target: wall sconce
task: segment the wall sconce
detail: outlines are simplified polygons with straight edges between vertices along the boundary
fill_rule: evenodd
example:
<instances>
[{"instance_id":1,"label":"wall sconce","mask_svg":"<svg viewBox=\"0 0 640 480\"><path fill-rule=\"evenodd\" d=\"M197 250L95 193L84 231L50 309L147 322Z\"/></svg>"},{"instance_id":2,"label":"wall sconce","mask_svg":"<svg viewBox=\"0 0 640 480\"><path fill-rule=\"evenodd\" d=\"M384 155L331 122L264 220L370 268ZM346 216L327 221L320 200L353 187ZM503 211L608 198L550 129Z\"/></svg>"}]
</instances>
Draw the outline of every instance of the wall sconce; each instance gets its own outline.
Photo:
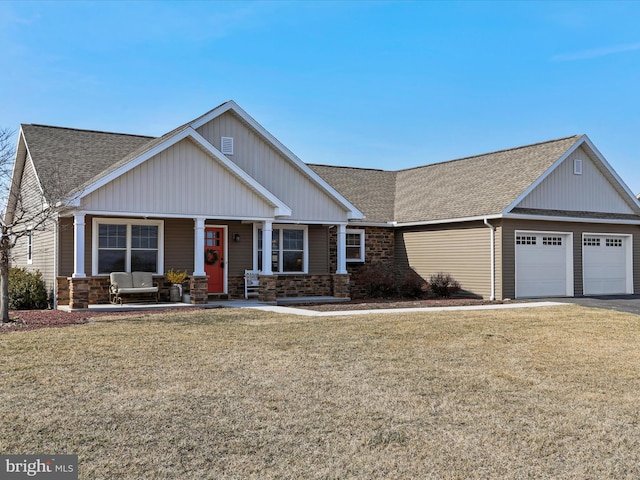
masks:
<instances>
[{"instance_id":1,"label":"wall sconce","mask_svg":"<svg viewBox=\"0 0 640 480\"><path fill-rule=\"evenodd\" d=\"M234 233L233 236L233 241L237 243L241 242L240 241L240 234L236 233Z\"/></svg>"}]
</instances>

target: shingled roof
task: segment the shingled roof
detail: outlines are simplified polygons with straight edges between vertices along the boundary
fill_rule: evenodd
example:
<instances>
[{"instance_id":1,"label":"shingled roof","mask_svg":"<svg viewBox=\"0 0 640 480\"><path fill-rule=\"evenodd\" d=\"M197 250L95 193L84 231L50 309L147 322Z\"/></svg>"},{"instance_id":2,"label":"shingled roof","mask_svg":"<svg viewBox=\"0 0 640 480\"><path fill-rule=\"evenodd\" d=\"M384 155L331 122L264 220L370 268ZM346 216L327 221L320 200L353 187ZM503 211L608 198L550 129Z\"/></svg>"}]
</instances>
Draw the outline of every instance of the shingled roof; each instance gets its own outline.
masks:
<instances>
[{"instance_id":1,"label":"shingled roof","mask_svg":"<svg viewBox=\"0 0 640 480\"><path fill-rule=\"evenodd\" d=\"M131 152L152 141L153 137L114 133L30 124L23 124L21 127L33 162L46 196L51 192L61 193L56 191L62 188L66 194L100 174Z\"/></svg>"},{"instance_id":2,"label":"shingled roof","mask_svg":"<svg viewBox=\"0 0 640 480\"><path fill-rule=\"evenodd\" d=\"M555 140L414 168L397 171L386 171L315 165L310 166L365 214L365 222L392 222L405 223L474 217L501 213L541 176L580 139L580 134Z\"/></svg>"}]
</instances>

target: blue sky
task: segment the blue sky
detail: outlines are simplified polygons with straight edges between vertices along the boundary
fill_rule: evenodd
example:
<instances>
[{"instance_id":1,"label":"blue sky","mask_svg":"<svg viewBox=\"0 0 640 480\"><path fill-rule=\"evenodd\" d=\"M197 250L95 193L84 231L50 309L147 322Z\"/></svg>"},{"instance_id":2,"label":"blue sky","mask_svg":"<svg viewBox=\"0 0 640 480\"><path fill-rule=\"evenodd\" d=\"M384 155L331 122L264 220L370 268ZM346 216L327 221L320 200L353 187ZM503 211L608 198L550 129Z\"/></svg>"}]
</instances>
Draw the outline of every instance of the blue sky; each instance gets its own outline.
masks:
<instances>
[{"instance_id":1,"label":"blue sky","mask_svg":"<svg viewBox=\"0 0 640 480\"><path fill-rule=\"evenodd\" d=\"M586 132L634 193L640 193L640 2L543 2L429 2L391 1L156 2L0 1L0 127L18 128L20 123L36 123L158 136L232 98L305 162L389 169L407 168Z\"/></svg>"}]
</instances>

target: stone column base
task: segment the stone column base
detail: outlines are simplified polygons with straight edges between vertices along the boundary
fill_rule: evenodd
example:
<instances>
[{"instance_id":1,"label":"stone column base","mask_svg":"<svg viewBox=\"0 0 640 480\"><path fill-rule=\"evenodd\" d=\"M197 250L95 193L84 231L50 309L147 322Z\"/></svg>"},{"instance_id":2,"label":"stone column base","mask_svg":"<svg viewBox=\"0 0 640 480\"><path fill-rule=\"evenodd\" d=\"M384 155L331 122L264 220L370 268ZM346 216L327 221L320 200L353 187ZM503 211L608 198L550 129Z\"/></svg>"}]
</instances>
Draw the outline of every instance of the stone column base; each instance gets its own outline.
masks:
<instances>
[{"instance_id":1,"label":"stone column base","mask_svg":"<svg viewBox=\"0 0 640 480\"><path fill-rule=\"evenodd\" d=\"M208 276L191 276L189 280L190 294L190 304L206 304L208 301Z\"/></svg>"},{"instance_id":2,"label":"stone column base","mask_svg":"<svg viewBox=\"0 0 640 480\"><path fill-rule=\"evenodd\" d=\"M269 276L259 275L259 291L258 300L262 302L276 302L277 299L276 276Z\"/></svg>"},{"instance_id":3,"label":"stone column base","mask_svg":"<svg viewBox=\"0 0 640 480\"><path fill-rule=\"evenodd\" d=\"M339 298L350 298L350 274L332 274L333 292L333 296Z\"/></svg>"},{"instance_id":4,"label":"stone column base","mask_svg":"<svg viewBox=\"0 0 640 480\"><path fill-rule=\"evenodd\" d=\"M78 309L87 309L89 305L89 278L78 278L68 277L69 289L69 307L71 310Z\"/></svg>"}]
</instances>

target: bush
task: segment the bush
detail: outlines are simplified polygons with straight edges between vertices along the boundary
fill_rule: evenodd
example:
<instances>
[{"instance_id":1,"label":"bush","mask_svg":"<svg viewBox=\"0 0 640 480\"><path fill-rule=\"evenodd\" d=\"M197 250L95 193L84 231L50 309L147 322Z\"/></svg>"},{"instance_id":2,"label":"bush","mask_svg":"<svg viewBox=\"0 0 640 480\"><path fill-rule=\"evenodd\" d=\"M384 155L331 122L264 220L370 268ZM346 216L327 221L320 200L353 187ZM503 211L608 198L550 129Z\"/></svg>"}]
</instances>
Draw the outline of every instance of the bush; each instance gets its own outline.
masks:
<instances>
[{"instance_id":1,"label":"bush","mask_svg":"<svg viewBox=\"0 0 640 480\"><path fill-rule=\"evenodd\" d=\"M391 298L395 297L414 298L420 298L425 294L426 286L426 282L418 275L414 272L393 264L385 262L365 265L359 272L358 278L366 296L373 298Z\"/></svg>"},{"instance_id":2,"label":"bush","mask_svg":"<svg viewBox=\"0 0 640 480\"><path fill-rule=\"evenodd\" d=\"M30 272L23 268L11 268L9 271L9 310L43 309L48 307L48 298L45 283L40 272Z\"/></svg>"},{"instance_id":3,"label":"bush","mask_svg":"<svg viewBox=\"0 0 640 480\"><path fill-rule=\"evenodd\" d=\"M449 298L457 293L461 289L459 282L454 279L450 274L440 273L431 276L429 281L431 292L438 297Z\"/></svg>"}]
</instances>

